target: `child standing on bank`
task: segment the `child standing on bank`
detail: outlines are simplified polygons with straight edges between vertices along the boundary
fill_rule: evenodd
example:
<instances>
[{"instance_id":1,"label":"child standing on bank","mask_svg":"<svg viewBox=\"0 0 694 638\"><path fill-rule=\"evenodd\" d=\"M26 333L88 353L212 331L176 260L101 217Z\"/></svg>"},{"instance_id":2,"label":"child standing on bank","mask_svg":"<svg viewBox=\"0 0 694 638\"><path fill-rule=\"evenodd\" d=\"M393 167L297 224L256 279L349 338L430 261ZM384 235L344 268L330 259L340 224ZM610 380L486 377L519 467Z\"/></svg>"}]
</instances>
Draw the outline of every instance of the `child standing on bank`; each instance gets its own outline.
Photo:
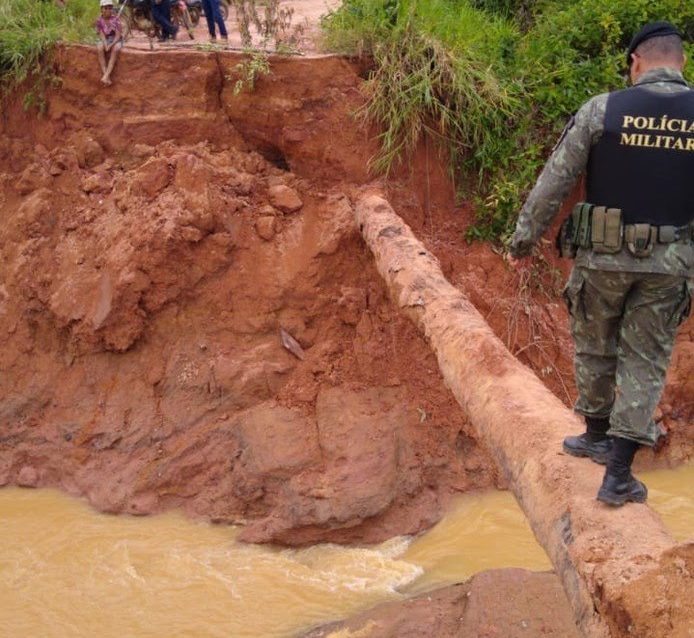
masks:
<instances>
[{"instance_id":1,"label":"child standing on bank","mask_svg":"<svg viewBox=\"0 0 694 638\"><path fill-rule=\"evenodd\" d=\"M101 81L104 85L108 85L112 84L110 77L116 62L120 50L123 46L123 32L121 23L117 15L113 14L113 4L112 0L100 0L101 15L96 21L96 29L99 40L97 44L99 59L102 71L102 76Z\"/></svg>"}]
</instances>

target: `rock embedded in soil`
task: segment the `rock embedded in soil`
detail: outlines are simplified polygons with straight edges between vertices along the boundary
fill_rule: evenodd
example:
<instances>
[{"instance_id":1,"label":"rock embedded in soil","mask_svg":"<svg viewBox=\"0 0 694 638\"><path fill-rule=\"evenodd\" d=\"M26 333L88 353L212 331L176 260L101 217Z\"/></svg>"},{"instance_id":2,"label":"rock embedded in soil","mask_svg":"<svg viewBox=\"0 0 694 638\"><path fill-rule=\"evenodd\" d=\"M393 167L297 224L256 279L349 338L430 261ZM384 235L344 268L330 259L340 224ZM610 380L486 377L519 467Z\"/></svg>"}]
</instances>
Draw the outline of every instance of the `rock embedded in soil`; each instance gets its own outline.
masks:
<instances>
[{"instance_id":1,"label":"rock embedded in soil","mask_svg":"<svg viewBox=\"0 0 694 638\"><path fill-rule=\"evenodd\" d=\"M267 241L273 240L271 239L276 235L277 221L274 216L263 216L256 219L255 226L258 236Z\"/></svg>"},{"instance_id":2,"label":"rock embedded in soil","mask_svg":"<svg viewBox=\"0 0 694 638\"><path fill-rule=\"evenodd\" d=\"M292 213L298 211L304 205L296 190L284 185L276 185L268 188L268 196L270 201L273 206L285 213Z\"/></svg>"},{"instance_id":3,"label":"rock embedded in soil","mask_svg":"<svg viewBox=\"0 0 694 638\"><path fill-rule=\"evenodd\" d=\"M39 482L39 474L36 468L24 465L19 472L16 481L18 486L23 487L36 487Z\"/></svg>"}]
</instances>

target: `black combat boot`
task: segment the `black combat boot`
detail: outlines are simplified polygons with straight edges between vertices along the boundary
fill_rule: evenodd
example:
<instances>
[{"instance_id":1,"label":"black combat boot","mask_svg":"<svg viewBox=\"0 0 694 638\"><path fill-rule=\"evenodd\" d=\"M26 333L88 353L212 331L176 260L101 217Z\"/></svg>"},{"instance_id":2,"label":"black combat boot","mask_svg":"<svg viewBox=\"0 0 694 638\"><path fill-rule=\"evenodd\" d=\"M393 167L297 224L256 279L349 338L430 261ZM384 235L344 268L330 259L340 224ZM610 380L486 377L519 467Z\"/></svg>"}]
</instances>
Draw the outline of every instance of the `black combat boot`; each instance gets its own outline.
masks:
<instances>
[{"instance_id":1,"label":"black combat boot","mask_svg":"<svg viewBox=\"0 0 694 638\"><path fill-rule=\"evenodd\" d=\"M605 465L608 461L612 445L612 440L606 433L610 426L609 417L599 418L585 416L587 431L579 436L571 436L564 439L563 445L563 449L567 454L578 457L587 457L599 464Z\"/></svg>"},{"instance_id":2,"label":"black combat boot","mask_svg":"<svg viewBox=\"0 0 694 638\"><path fill-rule=\"evenodd\" d=\"M626 439L615 437L613 441L612 452L609 458L603 482L598 492L597 499L609 505L617 507L623 505L627 502L633 502L642 503L646 501L648 493L646 486L631 474L631 465L636 452L640 446L636 442Z\"/></svg>"}]
</instances>

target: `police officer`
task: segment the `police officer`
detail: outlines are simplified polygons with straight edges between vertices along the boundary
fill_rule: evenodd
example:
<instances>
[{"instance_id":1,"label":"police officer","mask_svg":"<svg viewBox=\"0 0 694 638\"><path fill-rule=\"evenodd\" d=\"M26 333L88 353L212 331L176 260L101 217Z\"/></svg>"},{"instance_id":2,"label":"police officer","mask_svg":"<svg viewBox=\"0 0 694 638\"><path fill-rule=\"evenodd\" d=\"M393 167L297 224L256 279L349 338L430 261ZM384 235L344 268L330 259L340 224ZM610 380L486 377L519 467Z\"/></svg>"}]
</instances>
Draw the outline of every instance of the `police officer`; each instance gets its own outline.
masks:
<instances>
[{"instance_id":1,"label":"police officer","mask_svg":"<svg viewBox=\"0 0 694 638\"><path fill-rule=\"evenodd\" d=\"M691 234L694 208L694 92L681 76L685 62L680 31L667 21L646 24L634 35L627 52L632 87L597 96L585 103L570 121L520 212L507 259L513 268L527 267L534 244L550 225L562 203L582 173L586 175L586 201L572 212L575 264L564 291L570 312L572 335L575 342L575 367L578 398L574 410L585 417L586 433L564 439L563 448L570 455L587 457L607 466L597 499L612 506L647 500L647 487L630 474L634 455L641 445L654 446L657 430L652 416L661 396L677 327L688 315L690 303L690 279L694 272L694 250Z\"/></svg>"}]
</instances>

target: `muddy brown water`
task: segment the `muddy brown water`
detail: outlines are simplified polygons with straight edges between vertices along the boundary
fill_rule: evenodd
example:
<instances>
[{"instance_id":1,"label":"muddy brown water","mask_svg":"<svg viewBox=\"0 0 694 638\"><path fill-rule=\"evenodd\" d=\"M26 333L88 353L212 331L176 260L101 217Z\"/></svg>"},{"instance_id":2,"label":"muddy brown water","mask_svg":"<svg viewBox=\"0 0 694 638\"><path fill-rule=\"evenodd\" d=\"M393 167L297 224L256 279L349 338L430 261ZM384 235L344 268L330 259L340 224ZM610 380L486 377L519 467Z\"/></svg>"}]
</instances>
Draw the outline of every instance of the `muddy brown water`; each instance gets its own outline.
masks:
<instances>
[{"instance_id":1,"label":"muddy brown water","mask_svg":"<svg viewBox=\"0 0 694 638\"><path fill-rule=\"evenodd\" d=\"M175 512L153 517L106 516L57 491L10 488L0 491L0 624L2 636L35 636L59 638L143 636L174 638L185 637L287 638L320 623L349 616L381 602L401 599L417 592L465 579L484 569L514 566L540 571L551 569L550 563L535 540L510 493L493 491L461 496L438 526L414 540L399 536L378 545L357 548L325 544L297 551L235 542L239 529L193 522ZM694 464L674 470L642 474L650 489L650 502L679 541L694 535Z\"/></svg>"}]
</instances>

